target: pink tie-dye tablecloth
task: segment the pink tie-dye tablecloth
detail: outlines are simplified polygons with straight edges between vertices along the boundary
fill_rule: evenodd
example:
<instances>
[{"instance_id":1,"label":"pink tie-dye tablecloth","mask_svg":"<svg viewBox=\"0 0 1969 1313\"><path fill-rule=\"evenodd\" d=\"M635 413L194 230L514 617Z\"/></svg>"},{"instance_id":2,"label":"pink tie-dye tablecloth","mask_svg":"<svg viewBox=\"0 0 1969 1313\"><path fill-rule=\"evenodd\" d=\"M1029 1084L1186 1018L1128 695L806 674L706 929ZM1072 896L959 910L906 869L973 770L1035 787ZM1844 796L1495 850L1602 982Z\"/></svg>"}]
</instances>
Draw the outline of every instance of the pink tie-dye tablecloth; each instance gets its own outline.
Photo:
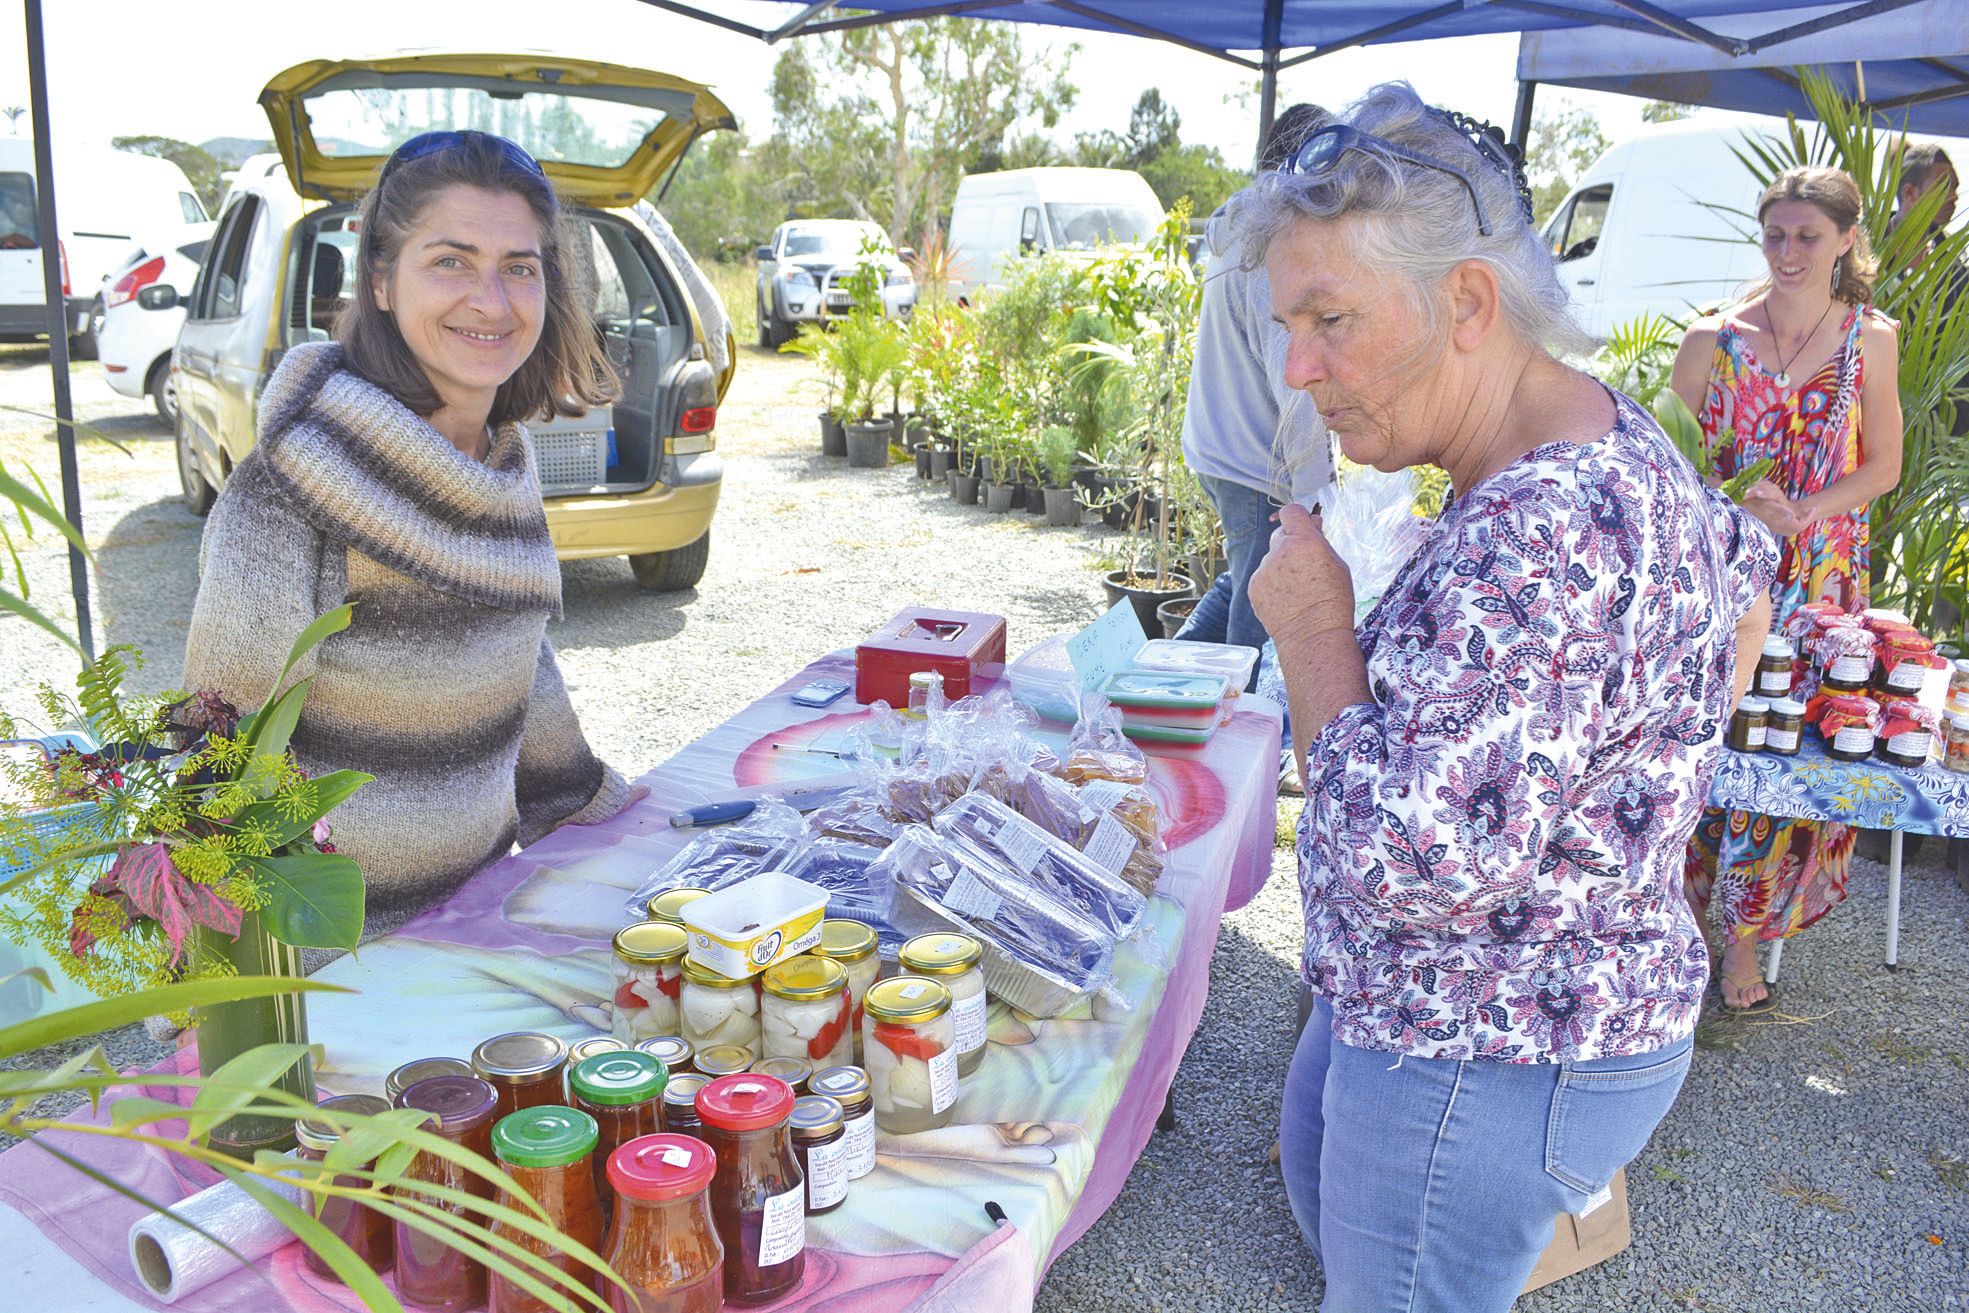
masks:
<instances>
[{"instance_id":1,"label":"pink tie-dye tablecloth","mask_svg":"<svg viewBox=\"0 0 1969 1313\"><path fill-rule=\"evenodd\" d=\"M1179 1061L1202 1011L1220 917L1253 897L1269 874L1274 835L1280 720L1270 703L1252 697L1206 747L1152 752L1152 777L1173 851L1143 934L1116 955L1116 985L1127 1006L1102 1002L1050 1021L1027 1020L994 1002L987 1061L964 1084L951 1126L939 1132L881 1139L877 1171L854 1184L845 1207L808 1223L809 1258L804 1286L772 1309L947 1311L1028 1309L1047 1266L1114 1201L1154 1128ZM431 1054L465 1055L484 1036L530 1028L576 1040L606 1026L610 935L622 924L624 899L690 837L666 824L672 810L745 789L839 776L829 757L772 749L772 743L836 743L862 710L805 712L785 695L819 675L853 679L851 656L836 653L811 666L650 773L651 798L605 825L564 830L486 870L444 906L325 968L320 977L359 992L310 996L311 1035L327 1049L319 1081L326 1091L379 1093L384 1074L403 1061ZM25 1144L0 1156L0 1246L17 1274L1 1306L71 1311L157 1309L128 1270L126 1232L143 1210ZM309 1313L359 1307L343 1288L313 1277L290 1245L253 1272L230 1277L174 1306L189 1313ZM153 1198L181 1198L208 1183L163 1154L107 1140L63 1135L64 1147ZM985 1203L1002 1207L1009 1224L994 1227Z\"/></svg>"}]
</instances>

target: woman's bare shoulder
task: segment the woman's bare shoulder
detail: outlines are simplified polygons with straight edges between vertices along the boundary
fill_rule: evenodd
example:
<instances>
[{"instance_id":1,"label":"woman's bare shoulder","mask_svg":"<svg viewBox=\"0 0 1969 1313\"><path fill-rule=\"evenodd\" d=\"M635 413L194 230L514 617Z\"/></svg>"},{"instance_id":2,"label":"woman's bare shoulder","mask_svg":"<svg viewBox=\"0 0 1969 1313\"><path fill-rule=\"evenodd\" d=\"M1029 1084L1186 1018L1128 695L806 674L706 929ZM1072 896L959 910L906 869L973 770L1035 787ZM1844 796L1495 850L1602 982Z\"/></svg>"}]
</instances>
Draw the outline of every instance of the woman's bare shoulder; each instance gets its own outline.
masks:
<instances>
[{"instance_id":1,"label":"woman's bare shoulder","mask_svg":"<svg viewBox=\"0 0 1969 1313\"><path fill-rule=\"evenodd\" d=\"M1898 322L1868 305L1861 315L1861 333L1863 342L1878 347L1894 345L1898 336Z\"/></svg>"}]
</instances>

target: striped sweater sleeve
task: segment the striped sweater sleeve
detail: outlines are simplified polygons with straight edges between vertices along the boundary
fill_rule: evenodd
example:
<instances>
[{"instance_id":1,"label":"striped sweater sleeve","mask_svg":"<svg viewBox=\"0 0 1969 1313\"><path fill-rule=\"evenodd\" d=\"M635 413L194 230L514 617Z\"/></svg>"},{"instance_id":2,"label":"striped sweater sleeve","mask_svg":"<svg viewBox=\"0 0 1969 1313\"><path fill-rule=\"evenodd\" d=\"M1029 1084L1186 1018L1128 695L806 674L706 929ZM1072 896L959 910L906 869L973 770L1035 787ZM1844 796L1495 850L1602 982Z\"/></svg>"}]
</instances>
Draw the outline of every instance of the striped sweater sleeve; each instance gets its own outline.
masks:
<instances>
[{"instance_id":1,"label":"striped sweater sleeve","mask_svg":"<svg viewBox=\"0 0 1969 1313\"><path fill-rule=\"evenodd\" d=\"M528 846L563 824L586 824L606 820L620 811L627 800L628 785L620 774L596 758L584 736L556 662L551 643L543 637L520 745L515 781L520 845Z\"/></svg>"}]
</instances>

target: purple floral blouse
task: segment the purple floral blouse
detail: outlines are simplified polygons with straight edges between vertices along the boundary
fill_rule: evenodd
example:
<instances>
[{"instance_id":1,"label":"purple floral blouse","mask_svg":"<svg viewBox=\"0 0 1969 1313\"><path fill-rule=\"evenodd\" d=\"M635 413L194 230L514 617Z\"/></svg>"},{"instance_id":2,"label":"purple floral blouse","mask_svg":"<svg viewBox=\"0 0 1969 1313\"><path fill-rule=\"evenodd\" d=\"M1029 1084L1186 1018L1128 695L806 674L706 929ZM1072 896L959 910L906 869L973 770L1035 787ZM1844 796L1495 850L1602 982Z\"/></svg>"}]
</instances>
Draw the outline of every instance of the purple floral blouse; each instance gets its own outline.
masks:
<instances>
[{"instance_id":1,"label":"purple floral blouse","mask_svg":"<svg viewBox=\"0 0 1969 1313\"><path fill-rule=\"evenodd\" d=\"M1761 524L1709 489L1642 408L1618 393L1616 426L1600 440L1543 445L1454 501L1357 630L1375 700L1341 710L1313 743L1298 843L1306 934L1304 977L1332 1005L1336 1037L1354 1046L1425 1057L1531 1062L1590 1059L1651 1052L1693 1031L1708 970L1705 942L1682 894L1683 851L1704 805L1728 720L1736 624L1776 575L1778 548Z\"/></svg>"}]
</instances>

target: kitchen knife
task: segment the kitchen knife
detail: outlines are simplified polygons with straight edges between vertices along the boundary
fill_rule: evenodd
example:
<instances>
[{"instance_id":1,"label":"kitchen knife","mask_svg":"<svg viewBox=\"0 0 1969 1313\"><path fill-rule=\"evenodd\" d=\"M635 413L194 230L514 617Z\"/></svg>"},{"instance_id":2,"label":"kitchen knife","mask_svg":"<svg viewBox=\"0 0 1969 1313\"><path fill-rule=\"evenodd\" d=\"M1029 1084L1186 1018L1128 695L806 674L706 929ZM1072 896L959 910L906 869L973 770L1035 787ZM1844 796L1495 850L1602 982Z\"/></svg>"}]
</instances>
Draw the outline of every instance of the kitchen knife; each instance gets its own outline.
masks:
<instances>
[{"instance_id":1,"label":"kitchen knife","mask_svg":"<svg viewBox=\"0 0 1969 1313\"><path fill-rule=\"evenodd\" d=\"M747 797L730 799L702 804L673 813L669 823L673 828L706 828L739 820L751 815L757 808L760 798ZM808 812L830 804L850 792L854 785L834 786L793 790L780 795L780 801L800 812Z\"/></svg>"}]
</instances>

